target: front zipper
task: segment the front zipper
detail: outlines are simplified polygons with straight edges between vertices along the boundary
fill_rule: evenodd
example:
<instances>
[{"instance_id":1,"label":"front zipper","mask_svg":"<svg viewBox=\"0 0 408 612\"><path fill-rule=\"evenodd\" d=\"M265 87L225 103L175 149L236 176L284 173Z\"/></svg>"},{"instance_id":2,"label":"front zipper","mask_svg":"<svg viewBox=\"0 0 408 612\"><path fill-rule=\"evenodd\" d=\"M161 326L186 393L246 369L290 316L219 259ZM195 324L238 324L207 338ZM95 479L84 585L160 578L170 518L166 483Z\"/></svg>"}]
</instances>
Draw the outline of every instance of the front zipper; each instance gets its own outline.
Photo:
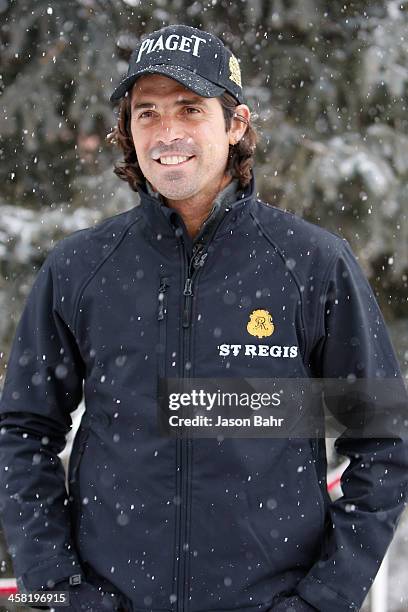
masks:
<instances>
[{"instance_id":1,"label":"front zipper","mask_svg":"<svg viewBox=\"0 0 408 612\"><path fill-rule=\"evenodd\" d=\"M191 464L190 460L192 448L190 439L182 431L182 437L177 439L177 455L180 460L178 466L180 478L180 498L182 502L180 506L180 516L178 546L178 561L177 584L178 588L177 607L177 612L186 612L188 608L188 574L189 544L188 540L189 528L189 517L188 519L191 480L190 475ZM194 295L194 283L207 258L204 245L198 244L194 245L192 256L188 262L186 250L183 243L183 259L185 274L183 293L184 301L182 317L182 333L181 378L189 378L191 374L191 343L192 329L191 320ZM189 368L184 367L188 362Z\"/></svg>"},{"instance_id":2,"label":"front zipper","mask_svg":"<svg viewBox=\"0 0 408 612\"><path fill-rule=\"evenodd\" d=\"M189 500L191 482L190 473L190 459L192 451L192 440L184 436L182 431L181 437L176 437L176 497L178 501L176 505L175 546L173 566L173 580L176 602L170 606L174 612L187 612L189 607L189 585L187 585L189 553L188 539L189 533L189 511L191 507ZM191 378L192 367L191 358L192 315L194 295L194 284L197 280L200 271L203 267L208 255L208 248L218 230L225 220L225 214L207 237L205 245L201 243L194 244L192 256L189 262L182 235L175 233L182 256L183 278L182 294L183 298L183 310L181 314L181 332L179 378ZM159 304L158 315L158 320L163 329L160 333L165 334L166 306ZM246 201L249 197L242 199L242 203ZM188 362L189 368L184 367ZM166 299L166 290L164 290L164 295ZM172 227L176 230L180 228Z\"/></svg>"},{"instance_id":3,"label":"front zipper","mask_svg":"<svg viewBox=\"0 0 408 612\"><path fill-rule=\"evenodd\" d=\"M176 440L177 469L177 493L181 502L178 507L178 514L175 559L177 570L175 574L177 597L177 603L176 608L177 612L187 612L189 607L189 586L188 582L189 548L189 510L191 509L190 496L191 479L190 474L191 467L192 439L186 437L182 429L182 436ZM197 278L204 265L208 255L208 249L215 235L226 216L224 216L208 237L205 245L198 243L194 244L192 255L188 262L184 240L180 237L180 246L182 250L184 279L183 294L184 299L182 317L182 339L180 361L180 378L190 378L192 373L191 350L191 340L193 328L192 321L192 315L194 295L194 288L197 284Z\"/></svg>"}]
</instances>

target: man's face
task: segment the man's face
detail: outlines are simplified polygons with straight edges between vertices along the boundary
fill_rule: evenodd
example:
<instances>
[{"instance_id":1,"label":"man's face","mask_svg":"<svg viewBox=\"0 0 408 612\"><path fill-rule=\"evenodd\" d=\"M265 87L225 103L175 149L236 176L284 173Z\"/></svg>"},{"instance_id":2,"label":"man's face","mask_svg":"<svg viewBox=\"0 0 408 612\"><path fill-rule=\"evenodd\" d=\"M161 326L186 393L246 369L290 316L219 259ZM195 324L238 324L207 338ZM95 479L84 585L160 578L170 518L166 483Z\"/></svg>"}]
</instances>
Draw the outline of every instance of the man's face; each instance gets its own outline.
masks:
<instances>
[{"instance_id":1,"label":"man's face","mask_svg":"<svg viewBox=\"0 0 408 612\"><path fill-rule=\"evenodd\" d=\"M232 140L232 134L226 130L222 107L218 98L202 98L174 80L162 75L151 74L140 77L136 82L131 92L131 131L140 168L144 175L157 191L169 200L182 200L193 197L219 186L224 177L228 159L229 145Z\"/></svg>"}]
</instances>

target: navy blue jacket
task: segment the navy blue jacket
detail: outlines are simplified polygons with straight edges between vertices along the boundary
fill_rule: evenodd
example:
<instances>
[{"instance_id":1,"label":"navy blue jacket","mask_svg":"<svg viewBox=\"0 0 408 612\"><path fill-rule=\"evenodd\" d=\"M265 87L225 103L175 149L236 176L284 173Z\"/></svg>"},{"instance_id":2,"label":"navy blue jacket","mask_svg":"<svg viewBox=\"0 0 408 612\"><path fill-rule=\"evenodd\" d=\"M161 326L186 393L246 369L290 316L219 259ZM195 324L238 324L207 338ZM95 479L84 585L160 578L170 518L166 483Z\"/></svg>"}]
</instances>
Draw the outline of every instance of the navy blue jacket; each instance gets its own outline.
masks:
<instances>
[{"instance_id":1,"label":"navy blue jacket","mask_svg":"<svg viewBox=\"0 0 408 612\"><path fill-rule=\"evenodd\" d=\"M344 497L332 503L326 491L326 457L323 439L277 438L172 439L158 434L156 401L158 377L356 377L400 379L401 374L376 300L346 241L321 228L256 199L253 184L205 238L193 246L180 217L141 189L141 205L63 239L49 254L37 277L15 335L1 402L0 497L3 523L19 586L30 591L48 587L75 574L99 576L125 597L129 611L184 612L270 611L284 595L295 597L299 609L335 612L358 610L386 551L407 497L408 446L402 438L360 439L346 434L336 439L337 450L351 459L343 480ZM71 418L83 395L87 406L70 457L67 494L58 453L63 449ZM250 315L256 308L271 312L275 327L273 338L257 338L247 332ZM266 355L224 354L220 346L247 343L291 347Z\"/></svg>"}]
</instances>

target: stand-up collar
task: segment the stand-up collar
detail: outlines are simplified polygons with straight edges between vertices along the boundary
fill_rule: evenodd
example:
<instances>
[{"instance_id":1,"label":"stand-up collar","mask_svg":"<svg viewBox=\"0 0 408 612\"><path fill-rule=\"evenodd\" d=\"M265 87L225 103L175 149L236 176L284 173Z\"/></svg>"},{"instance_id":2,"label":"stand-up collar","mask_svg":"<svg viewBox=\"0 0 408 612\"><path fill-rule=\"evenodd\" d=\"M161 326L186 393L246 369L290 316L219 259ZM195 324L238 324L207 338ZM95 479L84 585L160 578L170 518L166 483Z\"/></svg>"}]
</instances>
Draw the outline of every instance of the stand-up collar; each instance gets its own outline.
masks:
<instances>
[{"instance_id":1,"label":"stand-up collar","mask_svg":"<svg viewBox=\"0 0 408 612\"><path fill-rule=\"evenodd\" d=\"M182 236L185 244L190 251L197 244L205 244L219 226L235 222L247 202L252 199L255 189L255 182L253 177L250 183L244 190L239 188L237 179L230 182L215 198L210 213L202 225L198 234L193 239L189 236L182 217L173 209L167 206L159 194L153 191L151 187L147 184L137 187L140 198L140 209L153 237L160 240Z\"/></svg>"}]
</instances>

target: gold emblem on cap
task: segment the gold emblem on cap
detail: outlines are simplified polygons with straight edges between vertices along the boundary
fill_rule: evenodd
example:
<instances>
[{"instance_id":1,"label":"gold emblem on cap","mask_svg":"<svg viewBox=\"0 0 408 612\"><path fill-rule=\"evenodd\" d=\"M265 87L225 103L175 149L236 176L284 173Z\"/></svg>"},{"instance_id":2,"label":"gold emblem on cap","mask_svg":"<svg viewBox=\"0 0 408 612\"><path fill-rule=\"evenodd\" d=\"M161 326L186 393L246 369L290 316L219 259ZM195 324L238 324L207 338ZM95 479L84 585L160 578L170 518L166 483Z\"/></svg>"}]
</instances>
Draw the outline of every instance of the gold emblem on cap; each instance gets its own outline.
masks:
<instances>
[{"instance_id":1,"label":"gold emblem on cap","mask_svg":"<svg viewBox=\"0 0 408 612\"><path fill-rule=\"evenodd\" d=\"M229 68L231 73L229 77L229 79L236 83L239 87L242 87L241 80L241 73L239 63L237 59L234 55L231 55L229 62Z\"/></svg>"},{"instance_id":2,"label":"gold emblem on cap","mask_svg":"<svg viewBox=\"0 0 408 612\"><path fill-rule=\"evenodd\" d=\"M247 325L247 330L250 334L259 338L271 336L273 334L275 327L272 321L272 317L268 311L259 309L260 310L254 310L250 315L250 319Z\"/></svg>"}]
</instances>

